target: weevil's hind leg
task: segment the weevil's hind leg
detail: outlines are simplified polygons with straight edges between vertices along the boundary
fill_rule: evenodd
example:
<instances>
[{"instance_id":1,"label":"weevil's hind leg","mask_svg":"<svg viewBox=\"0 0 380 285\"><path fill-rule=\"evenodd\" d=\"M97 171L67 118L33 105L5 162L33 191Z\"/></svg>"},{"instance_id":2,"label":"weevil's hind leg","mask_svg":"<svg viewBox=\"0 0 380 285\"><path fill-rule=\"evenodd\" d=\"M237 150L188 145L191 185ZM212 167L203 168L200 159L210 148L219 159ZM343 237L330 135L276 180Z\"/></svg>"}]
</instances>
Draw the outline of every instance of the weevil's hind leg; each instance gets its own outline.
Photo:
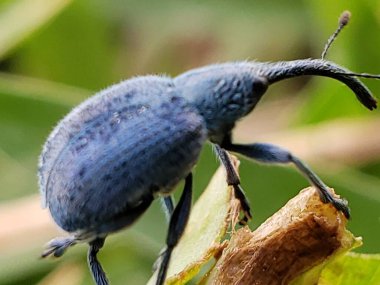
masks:
<instances>
[{"instance_id":1,"label":"weevil's hind leg","mask_svg":"<svg viewBox=\"0 0 380 285\"><path fill-rule=\"evenodd\" d=\"M171 194L170 196L166 196L161 198L161 203L163 211L164 211L167 222L170 223L170 220L174 210L174 198ZM165 253L166 248L163 248L160 252L158 257L154 263L152 269L153 272L157 270L159 267L162 261L163 254Z\"/></svg>"},{"instance_id":2,"label":"weevil's hind leg","mask_svg":"<svg viewBox=\"0 0 380 285\"><path fill-rule=\"evenodd\" d=\"M89 243L88 258L88 264L92 273L93 277L94 280L97 285L108 285L109 283L105 273L102 267L97 258L97 254L102 247L103 247L105 239L103 238L98 238L93 241Z\"/></svg>"},{"instance_id":3,"label":"weevil's hind leg","mask_svg":"<svg viewBox=\"0 0 380 285\"><path fill-rule=\"evenodd\" d=\"M167 222L170 223L170 220L174 210L174 199L172 195L168 196L166 196L161 198L161 203L163 211L164 211ZM154 263L152 267L152 270L153 272L157 270L162 262L162 258L164 253L165 253L166 248L163 248L160 252L158 257Z\"/></svg>"},{"instance_id":4,"label":"weevil's hind leg","mask_svg":"<svg viewBox=\"0 0 380 285\"><path fill-rule=\"evenodd\" d=\"M157 278L156 285L163 285L165 281L166 275L170 260L172 252L175 246L176 246L184 231L190 214L192 197L192 174L190 173L185 180L185 184L183 192L179 201L177 205L174 210L170 220L168 233L166 241L166 248L163 254L162 254L160 267Z\"/></svg>"},{"instance_id":5,"label":"weevil's hind leg","mask_svg":"<svg viewBox=\"0 0 380 285\"><path fill-rule=\"evenodd\" d=\"M70 237L66 237L56 238L48 242L48 243L45 250L41 255L42 258L52 255L55 257L59 257L63 255L67 249L68 248L76 244L78 240L75 236L68 236Z\"/></svg>"},{"instance_id":6,"label":"weevil's hind leg","mask_svg":"<svg viewBox=\"0 0 380 285\"><path fill-rule=\"evenodd\" d=\"M170 221L170 218L174 210L174 200L171 194L170 196L166 196L161 198L162 203L162 207L165 213L165 216L168 222Z\"/></svg>"},{"instance_id":7,"label":"weevil's hind leg","mask_svg":"<svg viewBox=\"0 0 380 285\"><path fill-rule=\"evenodd\" d=\"M279 163L283 164L288 163L293 163L301 173L305 175L313 186L314 185L318 190L321 200L325 203L331 203L338 210L342 212L349 219L350 213L347 201L343 199L334 198L326 185L306 164L288 151L275 145L260 143L256 143L247 145L231 144L233 143L223 146L227 149L233 152L239 153L248 157L264 163Z\"/></svg>"},{"instance_id":8,"label":"weevil's hind leg","mask_svg":"<svg viewBox=\"0 0 380 285\"><path fill-rule=\"evenodd\" d=\"M233 165L230 157L227 151L217 145L214 145L215 150L221 162L224 166L226 170L227 178L227 184L233 186L235 196L240 202L244 216L239 222L241 225L245 225L248 221L248 220L252 218L249 202L245 195L243 190L240 185L240 179Z\"/></svg>"}]
</instances>

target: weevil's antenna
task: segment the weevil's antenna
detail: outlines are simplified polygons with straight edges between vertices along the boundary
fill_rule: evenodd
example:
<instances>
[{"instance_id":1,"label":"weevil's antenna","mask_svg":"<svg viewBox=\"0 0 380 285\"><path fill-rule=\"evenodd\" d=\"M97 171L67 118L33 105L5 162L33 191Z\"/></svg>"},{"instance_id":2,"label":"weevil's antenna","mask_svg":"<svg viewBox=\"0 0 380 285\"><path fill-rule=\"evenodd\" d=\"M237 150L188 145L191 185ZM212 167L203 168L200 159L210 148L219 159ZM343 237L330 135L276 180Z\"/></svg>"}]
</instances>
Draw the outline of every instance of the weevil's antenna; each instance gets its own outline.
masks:
<instances>
[{"instance_id":1,"label":"weevil's antenna","mask_svg":"<svg viewBox=\"0 0 380 285\"><path fill-rule=\"evenodd\" d=\"M351 13L348 11L344 11L341 15L338 22L338 27L335 31L330 37L327 42L322 53L321 58L321 59L325 59L327 53L332 44L339 34L344 27L348 24L351 17Z\"/></svg>"},{"instance_id":2,"label":"weevil's antenna","mask_svg":"<svg viewBox=\"0 0 380 285\"><path fill-rule=\"evenodd\" d=\"M337 74L342 75L346 75L350 76L366 78L375 79L380 79L380 75L364 73L360 73L348 72L342 73L338 72Z\"/></svg>"},{"instance_id":3,"label":"weevil's antenna","mask_svg":"<svg viewBox=\"0 0 380 285\"><path fill-rule=\"evenodd\" d=\"M347 10L343 12L339 18L338 25L338 27L334 33L330 37L324 48L323 53L322 51L321 59L324 60L329 49L334 41L337 37L341 31L349 22L351 17L351 13ZM366 78L375 79L380 79L380 75L377 75L365 73L344 72L336 72L336 74L343 75Z\"/></svg>"}]
</instances>

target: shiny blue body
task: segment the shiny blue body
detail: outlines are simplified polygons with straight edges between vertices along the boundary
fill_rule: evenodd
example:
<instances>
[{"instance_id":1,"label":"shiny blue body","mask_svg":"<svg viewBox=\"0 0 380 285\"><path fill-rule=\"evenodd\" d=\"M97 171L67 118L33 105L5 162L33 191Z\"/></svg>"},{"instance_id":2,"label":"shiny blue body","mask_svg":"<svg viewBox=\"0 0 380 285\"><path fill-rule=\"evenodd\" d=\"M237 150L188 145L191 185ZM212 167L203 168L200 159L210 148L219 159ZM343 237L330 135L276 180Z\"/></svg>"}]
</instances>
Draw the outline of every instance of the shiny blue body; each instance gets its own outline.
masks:
<instances>
[{"instance_id":1,"label":"shiny blue body","mask_svg":"<svg viewBox=\"0 0 380 285\"><path fill-rule=\"evenodd\" d=\"M224 141L231 138L231 131L237 120L251 112L270 84L285 79L302 75L317 75L331 77L344 83L353 90L360 102L370 109L376 108L376 101L365 86L344 69L328 61L307 59L294 61L271 63L237 62L214 65L192 70L173 78L158 76L137 77L112 86L102 91L73 109L57 126L50 135L41 154L39 167L40 189L43 199L43 205L48 207L55 221L61 228L78 236L84 235L92 239L120 229L133 223L146 209L154 198L160 195L169 195L176 185L189 174L196 163L203 145L207 140L222 146Z\"/></svg>"},{"instance_id":2,"label":"shiny blue body","mask_svg":"<svg viewBox=\"0 0 380 285\"><path fill-rule=\"evenodd\" d=\"M48 207L54 219L60 227L69 232L75 232L96 237L118 230L132 223L158 195L169 195L179 181L189 174L197 161L202 147L207 139L215 141L221 139L223 134L231 130L236 120L250 111L258 100L252 97L252 74L247 63L213 66L184 74L174 79L157 76L136 77L106 89L79 105L60 122L47 140L40 161L40 187L43 197L44 205ZM135 209L140 205L147 205L144 209ZM235 74L226 78L226 71Z\"/></svg>"}]
</instances>

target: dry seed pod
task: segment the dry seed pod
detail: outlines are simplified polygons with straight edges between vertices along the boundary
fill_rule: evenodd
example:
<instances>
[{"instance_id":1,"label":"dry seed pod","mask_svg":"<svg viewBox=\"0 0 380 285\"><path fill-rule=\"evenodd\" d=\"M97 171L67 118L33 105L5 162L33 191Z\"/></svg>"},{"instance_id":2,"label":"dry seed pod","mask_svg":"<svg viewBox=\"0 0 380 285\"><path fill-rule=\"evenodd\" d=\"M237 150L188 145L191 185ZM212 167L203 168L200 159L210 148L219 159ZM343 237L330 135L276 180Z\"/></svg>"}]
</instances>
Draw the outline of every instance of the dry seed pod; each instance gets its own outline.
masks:
<instances>
[{"instance_id":1,"label":"dry seed pod","mask_svg":"<svg viewBox=\"0 0 380 285\"><path fill-rule=\"evenodd\" d=\"M291 284L291 281L309 269L322 263L335 253L349 249L358 241L345 228L347 220L342 213L337 211L331 204L323 204L314 188L309 187L292 199L288 203L253 232L246 227L240 229L232 237L229 244L214 268L209 274L208 279L203 281L206 285L237 284L273 285L282 284Z\"/></svg>"}]
</instances>

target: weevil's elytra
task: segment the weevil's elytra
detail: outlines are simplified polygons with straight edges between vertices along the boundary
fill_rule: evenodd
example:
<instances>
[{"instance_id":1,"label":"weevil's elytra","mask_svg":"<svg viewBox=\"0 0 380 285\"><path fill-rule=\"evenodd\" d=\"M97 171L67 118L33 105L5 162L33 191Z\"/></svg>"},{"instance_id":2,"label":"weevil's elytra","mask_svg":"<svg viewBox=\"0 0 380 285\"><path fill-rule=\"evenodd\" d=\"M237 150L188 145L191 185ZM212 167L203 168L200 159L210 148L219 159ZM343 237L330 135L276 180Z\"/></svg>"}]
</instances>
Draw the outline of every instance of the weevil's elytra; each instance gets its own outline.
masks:
<instances>
[{"instance_id":1,"label":"weevil's elytra","mask_svg":"<svg viewBox=\"0 0 380 285\"><path fill-rule=\"evenodd\" d=\"M192 191L192 170L206 141L212 142L221 161L227 171L227 183L233 186L236 196L240 201L244 215L240 223L246 223L251 216L249 204L240 185L240 180L232 165L227 150L264 163L293 164L310 182L318 191L323 202L331 203L349 218L349 209L346 201L334 198L322 180L300 159L285 149L267 143L237 144L232 141L231 131L237 121L251 112L270 85L282 80L304 75L315 75L333 78L348 86L364 106L371 110L376 108L376 101L368 89L357 77L380 78L380 76L354 73L323 59L305 59L292 61L268 63L252 62L234 62L207 66L189 71L174 78L155 76L135 77L105 89L72 110L56 127L47 140L40 158L39 181L43 204L48 207L56 223L63 229L71 233L69 237L51 241L42 256L54 255L61 256L67 248L79 242L89 242L88 261L96 284L108 284L107 278L96 256L107 235L130 225L142 215L156 197L163 197L165 209L171 216L165 250L162 255L157 284L163 285L172 251L183 233L190 212ZM175 208L170 195L174 188L184 178L185 186L180 200Z\"/></svg>"},{"instance_id":2,"label":"weevil's elytra","mask_svg":"<svg viewBox=\"0 0 380 285\"><path fill-rule=\"evenodd\" d=\"M194 109L183 100L177 99L173 101L171 95L156 101L141 97L143 103L126 107L127 102L104 109L102 115L95 112L93 118L87 117L81 128L74 124L75 134L61 146L61 151L54 157L46 156L55 161L45 160L45 164L55 165L50 169L46 185L47 204L56 222L64 229L70 232L81 231L91 228L96 233L98 228L129 209L133 209L137 204L150 199L158 193L146 190L159 188L162 193L170 191L194 166L206 136L203 120ZM143 87L143 91L148 91L151 84L155 90L158 85L166 86L166 78L147 78L145 82L154 82ZM102 108L91 100L79 107L88 112ZM48 144L57 148L61 142L58 134L48 140ZM70 129L63 123L70 118L66 117L61 124L66 132ZM126 91L122 82L120 91ZM45 169L41 164L42 174ZM113 225L109 226L115 230Z\"/></svg>"}]
</instances>

